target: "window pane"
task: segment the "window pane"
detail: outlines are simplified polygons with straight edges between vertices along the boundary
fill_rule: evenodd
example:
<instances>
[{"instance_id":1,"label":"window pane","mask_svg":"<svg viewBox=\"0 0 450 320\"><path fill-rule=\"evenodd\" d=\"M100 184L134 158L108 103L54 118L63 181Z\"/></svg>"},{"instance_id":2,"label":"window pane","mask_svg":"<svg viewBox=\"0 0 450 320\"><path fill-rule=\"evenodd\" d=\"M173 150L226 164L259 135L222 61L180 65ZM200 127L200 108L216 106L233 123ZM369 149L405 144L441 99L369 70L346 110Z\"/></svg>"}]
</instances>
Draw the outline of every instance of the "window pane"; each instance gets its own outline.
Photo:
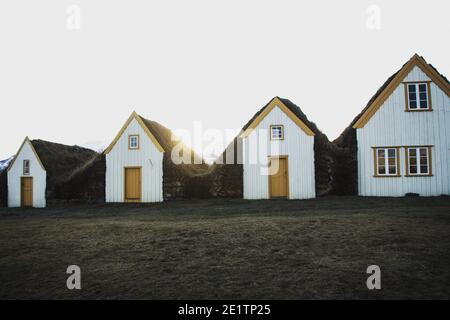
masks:
<instances>
[{"instance_id":1,"label":"window pane","mask_svg":"<svg viewBox=\"0 0 450 320\"><path fill-rule=\"evenodd\" d=\"M417 174L417 167L415 166L411 166L410 164L410 174Z\"/></svg>"},{"instance_id":2,"label":"window pane","mask_svg":"<svg viewBox=\"0 0 450 320\"><path fill-rule=\"evenodd\" d=\"M410 157L415 157L416 155L416 149L409 149L409 153Z\"/></svg>"},{"instance_id":3,"label":"window pane","mask_svg":"<svg viewBox=\"0 0 450 320\"><path fill-rule=\"evenodd\" d=\"M387 169L386 166L386 155L389 154L389 149L379 149L377 150L378 162L378 173L379 175L383 175L387 174L388 167Z\"/></svg>"},{"instance_id":4,"label":"window pane","mask_svg":"<svg viewBox=\"0 0 450 320\"><path fill-rule=\"evenodd\" d=\"M23 173L24 175L28 175L30 172L30 161L28 160L24 160L23 163Z\"/></svg>"},{"instance_id":5,"label":"window pane","mask_svg":"<svg viewBox=\"0 0 450 320\"><path fill-rule=\"evenodd\" d=\"M426 92L422 92L420 93L419 94L420 100L426 100L427 99L427 95Z\"/></svg>"},{"instance_id":6,"label":"window pane","mask_svg":"<svg viewBox=\"0 0 450 320\"><path fill-rule=\"evenodd\" d=\"M419 148L420 156L423 157L427 157L427 149L425 148L421 148L420 150Z\"/></svg>"},{"instance_id":7,"label":"window pane","mask_svg":"<svg viewBox=\"0 0 450 320\"><path fill-rule=\"evenodd\" d=\"M414 84L410 84L409 86L408 84L408 88L409 92L414 92L415 94L416 90L416 86Z\"/></svg>"},{"instance_id":8,"label":"window pane","mask_svg":"<svg viewBox=\"0 0 450 320\"><path fill-rule=\"evenodd\" d=\"M409 105L410 109L416 109L417 107L417 102L414 100L410 100Z\"/></svg>"},{"instance_id":9,"label":"window pane","mask_svg":"<svg viewBox=\"0 0 450 320\"><path fill-rule=\"evenodd\" d=\"M422 109L426 109L428 108L427 101L425 100L423 101L422 99L420 102L420 108Z\"/></svg>"},{"instance_id":10,"label":"window pane","mask_svg":"<svg viewBox=\"0 0 450 320\"><path fill-rule=\"evenodd\" d=\"M388 157L391 158L395 158L396 154L396 149L388 149Z\"/></svg>"},{"instance_id":11,"label":"window pane","mask_svg":"<svg viewBox=\"0 0 450 320\"><path fill-rule=\"evenodd\" d=\"M389 158L388 161L388 165L391 166L395 166L396 164L396 159L394 158Z\"/></svg>"},{"instance_id":12,"label":"window pane","mask_svg":"<svg viewBox=\"0 0 450 320\"><path fill-rule=\"evenodd\" d=\"M393 166L389 166L389 174L396 174L396 166L395 165Z\"/></svg>"},{"instance_id":13,"label":"window pane","mask_svg":"<svg viewBox=\"0 0 450 320\"><path fill-rule=\"evenodd\" d=\"M275 126L271 127L271 133L272 139L282 139L283 137L283 131L281 126Z\"/></svg>"},{"instance_id":14,"label":"window pane","mask_svg":"<svg viewBox=\"0 0 450 320\"><path fill-rule=\"evenodd\" d=\"M428 165L428 158L426 157L420 157L420 164L423 165Z\"/></svg>"},{"instance_id":15,"label":"window pane","mask_svg":"<svg viewBox=\"0 0 450 320\"><path fill-rule=\"evenodd\" d=\"M385 151L384 149L380 149L379 151L378 149L378 166L380 167L385 166Z\"/></svg>"},{"instance_id":16,"label":"window pane","mask_svg":"<svg viewBox=\"0 0 450 320\"><path fill-rule=\"evenodd\" d=\"M419 92L426 92L426 84L419 84Z\"/></svg>"},{"instance_id":17,"label":"window pane","mask_svg":"<svg viewBox=\"0 0 450 320\"><path fill-rule=\"evenodd\" d=\"M135 149L137 149L139 147L138 144L138 136L130 136L130 148Z\"/></svg>"},{"instance_id":18,"label":"window pane","mask_svg":"<svg viewBox=\"0 0 450 320\"><path fill-rule=\"evenodd\" d=\"M428 174L428 150L425 148L421 148L419 149L420 161L420 173L423 174Z\"/></svg>"},{"instance_id":19,"label":"window pane","mask_svg":"<svg viewBox=\"0 0 450 320\"><path fill-rule=\"evenodd\" d=\"M409 93L409 100L414 101L416 100L416 94L414 93Z\"/></svg>"}]
</instances>

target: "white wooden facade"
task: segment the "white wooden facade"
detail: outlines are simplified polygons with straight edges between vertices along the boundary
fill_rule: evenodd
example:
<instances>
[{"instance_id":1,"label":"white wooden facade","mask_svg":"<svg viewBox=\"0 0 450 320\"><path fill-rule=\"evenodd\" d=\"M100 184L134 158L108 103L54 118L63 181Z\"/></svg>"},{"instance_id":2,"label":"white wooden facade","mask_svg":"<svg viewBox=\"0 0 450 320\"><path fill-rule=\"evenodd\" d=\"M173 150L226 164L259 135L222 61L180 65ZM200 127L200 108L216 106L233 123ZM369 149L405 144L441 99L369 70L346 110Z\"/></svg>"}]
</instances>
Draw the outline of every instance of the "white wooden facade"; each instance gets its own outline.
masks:
<instances>
[{"instance_id":1,"label":"white wooden facade","mask_svg":"<svg viewBox=\"0 0 450 320\"><path fill-rule=\"evenodd\" d=\"M32 206L38 208L42 208L46 206L46 178L47 176L46 171L41 162L31 142L27 137L24 141L8 169L7 175L8 197L8 207L19 207L22 205L21 196L22 189L21 188L21 183L22 177L28 177L32 178ZM24 161L29 160L29 171L24 173Z\"/></svg>"},{"instance_id":2,"label":"white wooden facade","mask_svg":"<svg viewBox=\"0 0 450 320\"><path fill-rule=\"evenodd\" d=\"M250 133L242 135L243 161L243 194L245 199L270 199L268 170L269 160L271 156L286 156L288 164L288 199L306 199L315 197L315 178L314 155L314 135L312 132L306 133L291 117L286 112L288 110L278 98L274 98L266 108L271 108L270 112L264 116L256 126ZM273 125L282 125L284 128L284 140L271 140L270 135L270 127Z\"/></svg>"},{"instance_id":3,"label":"white wooden facade","mask_svg":"<svg viewBox=\"0 0 450 320\"><path fill-rule=\"evenodd\" d=\"M358 190L360 196L390 196L399 197L409 193L414 193L424 196L437 196L450 193L450 98L446 92L445 83L439 81L439 86L427 74L436 79L435 70L428 69L415 60L420 58L415 55L409 63L413 64L396 85L392 92L365 124L357 126ZM432 111L407 111L405 96L405 83L418 82L429 83ZM376 157L374 150L380 147L396 147L398 151L398 162L399 170L397 175L385 177L377 176ZM428 175L411 175L408 171L408 160L406 148L413 147L429 146L431 151L429 173Z\"/></svg>"},{"instance_id":4,"label":"white wooden facade","mask_svg":"<svg viewBox=\"0 0 450 320\"><path fill-rule=\"evenodd\" d=\"M125 168L130 167L141 167L141 198L140 202L159 202L163 201L163 157L164 153L156 142L150 138L151 134L137 114L133 113L112 144L105 152L106 156L106 166L105 197L106 202L125 202ZM139 149L135 150L129 150L129 135L139 135Z\"/></svg>"}]
</instances>

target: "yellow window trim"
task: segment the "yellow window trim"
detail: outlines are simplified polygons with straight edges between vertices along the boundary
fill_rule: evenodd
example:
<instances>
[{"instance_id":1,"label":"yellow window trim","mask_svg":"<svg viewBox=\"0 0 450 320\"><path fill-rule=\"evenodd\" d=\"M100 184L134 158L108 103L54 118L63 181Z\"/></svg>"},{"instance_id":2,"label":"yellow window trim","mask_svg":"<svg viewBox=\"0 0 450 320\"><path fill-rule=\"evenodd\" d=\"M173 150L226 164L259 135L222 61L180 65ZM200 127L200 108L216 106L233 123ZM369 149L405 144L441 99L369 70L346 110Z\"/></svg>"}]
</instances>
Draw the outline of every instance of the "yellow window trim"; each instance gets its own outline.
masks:
<instances>
[{"instance_id":1,"label":"yellow window trim","mask_svg":"<svg viewBox=\"0 0 450 320\"><path fill-rule=\"evenodd\" d=\"M364 127L371 118L379 109L396 88L398 87L403 80L415 66L419 67L431 80L434 83L450 97L450 86L447 81L444 80L438 72L428 65L428 64L423 58L416 54L403 66L403 67L389 84L383 91L372 103L356 122L352 127L356 129Z\"/></svg>"},{"instance_id":2,"label":"yellow window trim","mask_svg":"<svg viewBox=\"0 0 450 320\"><path fill-rule=\"evenodd\" d=\"M408 82L403 82L404 86L405 102L405 112L428 112L433 111L432 105L431 92L431 87L430 85L431 81L412 81ZM409 97L408 86L410 84L426 84L427 88L428 109L418 109L420 108L415 109L411 109L409 105L410 99L409 101Z\"/></svg>"},{"instance_id":3,"label":"yellow window trim","mask_svg":"<svg viewBox=\"0 0 450 320\"><path fill-rule=\"evenodd\" d=\"M250 134L259 124L275 107L279 107L281 111L282 111L299 127L309 136L315 136L314 132L302 121L277 97L275 97L255 119L241 135L241 139L242 138L248 137Z\"/></svg>"},{"instance_id":4,"label":"yellow window trim","mask_svg":"<svg viewBox=\"0 0 450 320\"><path fill-rule=\"evenodd\" d=\"M140 125L150 139L160 152L164 152L163 148L151 132L144 123L141 117L134 111L133 112L130 116L126 122L122 127L112 142L104 152L104 154L108 154L113 148L123 134L124 132L131 122L131 121L135 119Z\"/></svg>"},{"instance_id":5,"label":"yellow window trim","mask_svg":"<svg viewBox=\"0 0 450 320\"><path fill-rule=\"evenodd\" d=\"M280 141L284 140L284 125L280 124L276 125L270 125L270 134L269 132L270 137L269 137L271 141ZM272 132L272 128L274 127L281 127L281 131L282 137L278 139L273 139Z\"/></svg>"},{"instance_id":6,"label":"yellow window trim","mask_svg":"<svg viewBox=\"0 0 450 320\"><path fill-rule=\"evenodd\" d=\"M373 151L374 170L374 174L373 177L376 178L390 178L401 177L400 158L400 148L402 147L396 146L385 146L383 147L372 147ZM378 171L378 165L379 167L378 160L377 151L381 149L395 149L396 151L396 164L397 168L396 169L397 173L395 174L379 174ZM388 168L386 168L387 170L388 172Z\"/></svg>"},{"instance_id":7,"label":"yellow window trim","mask_svg":"<svg viewBox=\"0 0 450 320\"><path fill-rule=\"evenodd\" d=\"M432 155L432 151L433 145L420 145L416 146L405 146L405 164L406 166L405 177L431 177L433 176ZM409 160L410 162L409 155L409 149L417 149L419 148L423 148L428 150L427 155L428 153L428 168L429 172L426 174L413 174L409 173ZM421 166L417 163L417 167Z\"/></svg>"},{"instance_id":8,"label":"yellow window trim","mask_svg":"<svg viewBox=\"0 0 450 320\"><path fill-rule=\"evenodd\" d=\"M8 168L8 171L12 168L17 158L26 142L28 142L30 146L32 151L37 159L38 162L41 167L45 172L46 170L41 161L41 160L36 151L28 136L27 136L22 143L18 151L17 152Z\"/></svg>"},{"instance_id":9,"label":"yellow window trim","mask_svg":"<svg viewBox=\"0 0 450 320\"><path fill-rule=\"evenodd\" d=\"M139 150L140 148L140 135L138 134L129 134L128 137L128 149L131 150ZM133 137L137 137L137 146L136 148L132 148L131 145L131 138Z\"/></svg>"}]
</instances>

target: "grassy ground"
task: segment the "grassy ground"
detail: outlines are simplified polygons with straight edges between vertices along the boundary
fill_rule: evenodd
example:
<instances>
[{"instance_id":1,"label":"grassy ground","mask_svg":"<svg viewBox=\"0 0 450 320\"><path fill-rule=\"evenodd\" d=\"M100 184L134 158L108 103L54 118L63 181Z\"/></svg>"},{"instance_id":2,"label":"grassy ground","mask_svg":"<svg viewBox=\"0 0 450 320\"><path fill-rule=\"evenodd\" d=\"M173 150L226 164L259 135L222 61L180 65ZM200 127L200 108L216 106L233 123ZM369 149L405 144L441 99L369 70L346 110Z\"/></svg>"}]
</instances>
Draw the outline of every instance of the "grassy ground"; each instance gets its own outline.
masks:
<instances>
[{"instance_id":1,"label":"grassy ground","mask_svg":"<svg viewBox=\"0 0 450 320\"><path fill-rule=\"evenodd\" d=\"M184 201L144 206L106 205L55 207L44 210L34 209L0 209L0 299L19 298L108 298L190 299L203 298L249 299L384 298L450 298L450 197L392 199L345 197L327 197L308 201L251 201L238 200ZM380 265L382 273L382 291L369 291L366 287L366 267L373 264ZM82 273L82 289L78 291L67 291L65 269L72 264L80 265Z\"/></svg>"}]
</instances>

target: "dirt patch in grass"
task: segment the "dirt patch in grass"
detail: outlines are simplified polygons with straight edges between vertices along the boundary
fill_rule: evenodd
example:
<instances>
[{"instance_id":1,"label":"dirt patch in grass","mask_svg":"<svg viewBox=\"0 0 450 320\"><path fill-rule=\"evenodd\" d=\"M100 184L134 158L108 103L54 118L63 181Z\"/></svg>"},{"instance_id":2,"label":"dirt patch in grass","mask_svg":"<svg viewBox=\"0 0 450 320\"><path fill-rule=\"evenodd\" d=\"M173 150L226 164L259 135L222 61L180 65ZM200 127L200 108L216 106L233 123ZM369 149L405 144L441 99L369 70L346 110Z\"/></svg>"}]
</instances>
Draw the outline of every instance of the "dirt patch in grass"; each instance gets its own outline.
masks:
<instances>
[{"instance_id":1,"label":"dirt patch in grass","mask_svg":"<svg viewBox=\"0 0 450 320\"><path fill-rule=\"evenodd\" d=\"M107 205L63 207L55 207L44 210L0 209L0 298L83 298L194 299L198 298L255 299L313 299L344 298L383 299L450 298L450 290L447 285L450 281L450 201L449 197L392 199L384 198L326 197L307 201L250 201L238 200L182 201L150 205ZM82 272L82 291L70 291L66 289L66 267L72 264L80 265ZM382 272L382 291L369 291L366 287L366 267L372 264L380 265Z\"/></svg>"}]
</instances>

